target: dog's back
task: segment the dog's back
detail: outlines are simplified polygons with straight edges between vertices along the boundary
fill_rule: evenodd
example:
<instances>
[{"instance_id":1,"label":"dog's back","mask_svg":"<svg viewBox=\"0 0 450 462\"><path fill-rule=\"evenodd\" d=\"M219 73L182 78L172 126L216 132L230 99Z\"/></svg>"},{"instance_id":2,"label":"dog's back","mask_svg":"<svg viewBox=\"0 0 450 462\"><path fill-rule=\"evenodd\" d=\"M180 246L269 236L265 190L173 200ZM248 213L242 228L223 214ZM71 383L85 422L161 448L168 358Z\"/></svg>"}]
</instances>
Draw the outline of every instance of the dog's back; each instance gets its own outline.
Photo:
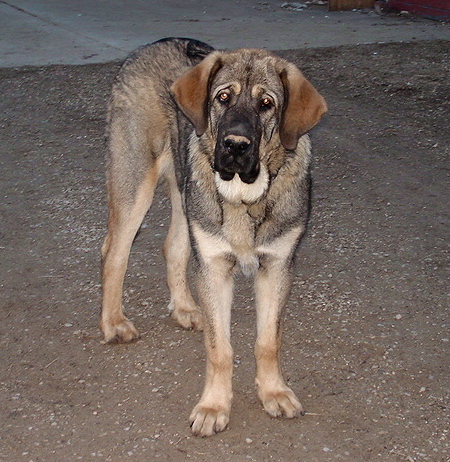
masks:
<instances>
[{"instance_id":1,"label":"dog's back","mask_svg":"<svg viewBox=\"0 0 450 462\"><path fill-rule=\"evenodd\" d=\"M115 194L114 187L120 185L121 191L120 195L122 202L127 195L131 199L135 193L136 186L142 183L145 172L144 166L150 167L159 157L171 150L175 140L169 138L173 130L170 124L174 124L177 114L177 107L170 93L170 85L181 75L199 62L214 49L205 43L193 39L175 38L167 38L142 47L133 52L124 63L114 83L108 109L109 152L107 162L109 194Z\"/></svg>"},{"instance_id":2,"label":"dog's back","mask_svg":"<svg viewBox=\"0 0 450 462\"><path fill-rule=\"evenodd\" d=\"M131 54L124 63L116 81L116 86L126 82L128 77L137 76L141 77L145 75L156 80L167 83L171 83L189 68L200 62L208 54L214 50L212 47L205 43L193 39L183 38L166 38L150 44L140 47Z\"/></svg>"},{"instance_id":3,"label":"dog's back","mask_svg":"<svg viewBox=\"0 0 450 462\"><path fill-rule=\"evenodd\" d=\"M114 112L131 107L134 114L137 107L142 107L147 113L155 113L154 109L150 110L159 101L161 105L175 108L175 104L170 97L170 85L187 70L201 61L215 49L204 43L193 39L175 38L167 38L139 48L130 55L124 63L114 83L109 108L109 116L114 118ZM162 108L166 113L166 108Z\"/></svg>"}]
</instances>

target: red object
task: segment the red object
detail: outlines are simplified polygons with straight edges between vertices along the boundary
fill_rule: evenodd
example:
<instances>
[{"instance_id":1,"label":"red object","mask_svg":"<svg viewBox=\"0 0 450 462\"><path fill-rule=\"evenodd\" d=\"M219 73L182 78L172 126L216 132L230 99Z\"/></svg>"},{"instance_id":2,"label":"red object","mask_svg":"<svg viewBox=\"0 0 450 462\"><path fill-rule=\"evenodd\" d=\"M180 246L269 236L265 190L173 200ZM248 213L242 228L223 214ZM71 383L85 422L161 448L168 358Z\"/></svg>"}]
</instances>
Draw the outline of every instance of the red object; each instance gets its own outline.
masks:
<instances>
[{"instance_id":1,"label":"red object","mask_svg":"<svg viewBox=\"0 0 450 462\"><path fill-rule=\"evenodd\" d=\"M396 10L405 11L425 17L439 20L450 21L450 0L388 0L389 7Z\"/></svg>"}]
</instances>

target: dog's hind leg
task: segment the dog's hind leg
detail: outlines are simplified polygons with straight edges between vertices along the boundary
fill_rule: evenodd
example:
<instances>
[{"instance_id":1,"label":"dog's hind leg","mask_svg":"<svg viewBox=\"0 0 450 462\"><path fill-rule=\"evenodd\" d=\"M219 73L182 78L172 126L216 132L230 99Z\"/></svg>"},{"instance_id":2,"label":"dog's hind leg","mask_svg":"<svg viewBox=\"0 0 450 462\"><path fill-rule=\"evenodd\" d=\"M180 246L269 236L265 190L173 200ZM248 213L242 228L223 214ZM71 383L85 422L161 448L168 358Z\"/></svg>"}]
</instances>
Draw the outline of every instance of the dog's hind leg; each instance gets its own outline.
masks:
<instances>
[{"instance_id":1,"label":"dog's hind leg","mask_svg":"<svg viewBox=\"0 0 450 462\"><path fill-rule=\"evenodd\" d=\"M132 322L127 319L123 313L122 300L123 283L132 243L146 213L150 207L159 176L157 162L148 171L131 201L125 201L118 191L110 191L110 195L108 232L102 248L102 274L103 300L101 322L105 342L128 342L140 337Z\"/></svg>"},{"instance_id":2,"label":"dog's hind leg","mask_svg":"<svg viewBox=\"0 0 450 462\"><path fill-rule=\"evenodd\" d=\"M167 237L164 246L164 254L167 265L167 279L171 298L169 306L173 318L183 327L187 329L203 330L203 320L201 311L195 302L189 289L187 271L190 253L190 245L187 222L182 205L182 198L177 186L174 175L168 175L167 180L169 185L172 209L171 221Z\"/></svg>"}]
</instances>

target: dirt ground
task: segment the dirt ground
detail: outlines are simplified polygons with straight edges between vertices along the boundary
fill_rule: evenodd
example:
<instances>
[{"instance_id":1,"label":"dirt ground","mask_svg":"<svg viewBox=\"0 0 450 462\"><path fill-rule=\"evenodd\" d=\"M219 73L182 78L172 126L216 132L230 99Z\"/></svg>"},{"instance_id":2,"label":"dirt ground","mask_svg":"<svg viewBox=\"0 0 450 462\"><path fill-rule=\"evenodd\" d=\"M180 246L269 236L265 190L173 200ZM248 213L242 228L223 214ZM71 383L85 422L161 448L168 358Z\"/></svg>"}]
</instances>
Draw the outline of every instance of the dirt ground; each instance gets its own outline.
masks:
<instances>
[{"instance_id":1,"label":"dirt ground","mask_svg":"<svg viewBox=\"0 0 450 462\"><path fill-rule=\"evenodd\" d=\"M450 49L449 42L421 42L288 51L281 54L295 62L324 94L331 108L328 116L312 134L314 150L312 214L309 231L300 248L293 291L286 312L283 361L286 376L308 413L296 420L275 420L264 413L254 391L253 349L255 322L250 281L239 281L233 313L233 343L236 353L232 418L227 431L206 440L192 437L186 420L202 389L205 363L202 334L181 330L167 315L168 293L161 250L168 223L169 207L162 187L133 247L125 295L126 311L143 335L140 341L130 345L102 345L98 322L100 301L99 248L105 232L104 155L105 104L118 64L0 69L1 299L0 460L7 462L114 461L324 461L449 462L449 297Z\"/></svg>"}]
</instances>

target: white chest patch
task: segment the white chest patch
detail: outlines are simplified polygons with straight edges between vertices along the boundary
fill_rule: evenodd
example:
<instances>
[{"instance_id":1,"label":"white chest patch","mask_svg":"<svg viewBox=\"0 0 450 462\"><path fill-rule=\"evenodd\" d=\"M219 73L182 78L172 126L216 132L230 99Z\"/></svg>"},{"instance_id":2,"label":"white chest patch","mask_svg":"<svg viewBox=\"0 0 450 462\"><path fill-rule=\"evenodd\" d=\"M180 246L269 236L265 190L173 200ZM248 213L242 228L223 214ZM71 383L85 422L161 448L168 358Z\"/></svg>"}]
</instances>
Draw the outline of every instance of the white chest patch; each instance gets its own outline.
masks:
<instances>
[{"instance_id":1,"label":"white chest patch","mask_svg":"<svg viewBox=\"0 0 450 462\"><path fill-rule=\"evenodd\" d=\"M261 165L260 173L254 183L249 184L245 183L240 179L239 175L235 174L234 178L228 182L221 179L219 173L215 172L215 182L219 193L226 201L232 204L242 204L240 203L251 204L257 202L267 191L269 183L269 176L265 166Z\"/></svg>"}]
</instances>

